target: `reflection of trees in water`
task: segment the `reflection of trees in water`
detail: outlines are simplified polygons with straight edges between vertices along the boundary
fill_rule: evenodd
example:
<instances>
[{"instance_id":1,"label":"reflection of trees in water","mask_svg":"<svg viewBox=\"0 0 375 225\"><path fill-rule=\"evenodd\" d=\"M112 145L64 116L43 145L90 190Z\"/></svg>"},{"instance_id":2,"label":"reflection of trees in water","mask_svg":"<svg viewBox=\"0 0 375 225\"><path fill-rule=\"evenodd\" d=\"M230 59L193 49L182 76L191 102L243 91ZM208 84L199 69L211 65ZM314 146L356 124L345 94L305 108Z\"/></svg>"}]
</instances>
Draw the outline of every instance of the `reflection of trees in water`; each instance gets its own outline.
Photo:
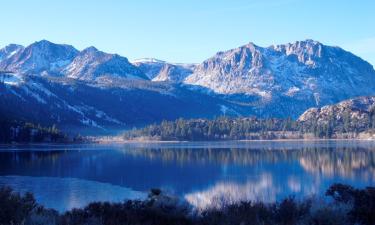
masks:
<instances>
[{"instance_id":1,"label":"reflection of trees in water","mask_svg":"<svg viewBox=\"0 0 375 225\"><path fill-rule=\"evenodd\" d=\"M125 150L124 153L140 157L145 157L152 160L156 159L165 161L178 162L181 164L188 163L209 163L224 164L247 165L255 165L261 162L266 162L273 163L298 161L305 170L312 173L319 173L328 176L340 175L346 177L352 177L360 175L362 179L375 179L375 150L361 147L344 147L336 148L306 147L298 149L241 149L235 148L221 149L217 148L191 149L177 148L179 149L165 148L154 149L150 148Z\"/></svg>"},{"instance_id":2,"label":"reflection of trees in water","mask_svg":"<svg viewBox=\"0 0 375 225\"><path fill-rule=\"evenodd\" d=\"M242 147L234 148L154 148L150 147L140 148L127 148L122 151L125 157L140 157L152 160L162 160L166 162L176 162L182 165L190 163L228 165L256 165L261 163L298 162L304 170L317 176L321 175L333 177L338 176L349 178L356 178L368 181L375 180L375 148L364 146L354 146L307 146L290 148L288 147L268 147L246 148ZM90 165L100 163L104 158L115 161L119 164L123 163L121 157L117 157L120 152L103 150L97 151L68 151L60 150L58 151L24 151L2 152L0 155L0 172L6 174L8 170L11 172L20 168L43 168L47 166L53 170L67 170L64 165L70 164L84 166L86 163Z\"/></svg>"},{"instance_id":3,"label":"reflection of trees in water","mask_svg":"<svg viewBox=\"0 0 375 225\"><path fill-rule=\"evenodd\" d=\"M7 169L21 166L29 168L35 167L35 165L41 165L45 163L46 162L49 164L53 164L58 161L61 160L61 156L65 155L70 152L64 151L13 151L11 152L1 152L0 157L1 165L0 163L0 168L4 168L0 171L8 170Z\"/></svg>"},{"instance_id":4,"label":"reflection of trees in water","mask_svg":"<svg viewBox=\"0 0 375 225\"><path fill-rule=\"evenodd\" d=\"M131 149L124 151L126 154L130 154L134 156L146 157L152 160L156 159L166 161L176 161L182 164L187 163L203 163L201 164L209 163L226 164L247 165L251 165L256 163L260 161L260 160L264 161L275 162L295 159L296 156L292 156L297 152L289 150L276 150L278 151L262 149L262 150L236 148L226 149L216 148L194 149L181 148L175 149L168 148L164 149Z\"/></svg>"},{"instance_id":5,"label":"reflection of trees in water","mask_svg":"<svg viewBox=\"0 0 375 225\"><path fill-rule=\"evenodd\" d=\"M348 178L359 178L362 180L375 180L375 150L368 150L360 148L344 148L342 149L328 149L324 151L319 150L315 149L309 150L304 150L304 154L299 157L299 161L301 166L307 171L316 174L321 174L332 177L339 175Z\"/></svg>"}]
</instances>

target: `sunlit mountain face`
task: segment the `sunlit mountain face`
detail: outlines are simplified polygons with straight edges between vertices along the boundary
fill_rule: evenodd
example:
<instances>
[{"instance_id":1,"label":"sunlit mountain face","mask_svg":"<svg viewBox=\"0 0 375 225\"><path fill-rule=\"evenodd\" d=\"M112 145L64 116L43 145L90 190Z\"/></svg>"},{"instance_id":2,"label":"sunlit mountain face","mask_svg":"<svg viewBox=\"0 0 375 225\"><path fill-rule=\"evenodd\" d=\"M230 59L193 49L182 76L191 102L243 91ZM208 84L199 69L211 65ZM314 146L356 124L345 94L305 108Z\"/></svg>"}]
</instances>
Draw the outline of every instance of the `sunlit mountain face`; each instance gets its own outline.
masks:
<instances>
[{"instance_id":1,"label":"sunlit mountain face","mask_svg":"<svg viewBox=\"0 0 375 225\"><path fill-rule=\"evenodd\" d=\"M53 43L46 40L42 40L25 47L12 44L0 49L0 71L6 71L7 75L0 84L1 97L0 102L0 113L10 119L21 119L49 125L56 124L67 131L76 130L80 132L91 130L95 133L116 133L114 131L179 118L212 118L224 115L229 116L254 116L266 118L274 117L283 118L298 118L303 112L312 107L319 107L360 96L368 96L375 95L375 70L371 64L351 53L339 47L329 46L313 40L306 40L266 47L262 47L251 43L229 50L220 52L198 64L183 64L171 63L155 59L144 59L131 62L124 56L102 52L94 47L89 47L80 51L70 45Z\"/></svg>"},{"instance_id":2,"label":"sunlit mountain face","mask_svg":"<svg viewBox=\"0 0 375 225\"><path fill-rule=\"evenodd\" d=\"M359 187L375 185L375 146L372 142L341 141L291 142L233 142L225 144L216 142L201 144L140 144L89 146L76 146L72 148L27 146L14 148L0 152L0 183L12 185L21 191L32 190L40 201L50 207L56 207L62 210L77 206L81 206L94 199L88 195L96 192L94 200L105 200L118 201L118 198L109 198L106 193L116 193L127 198L140 198L152 188L156 187L182 198L198 209L204 209L212 207L221 207L226 204L247 200L273 202L290 195L302 198L314 195L322 195L331 184L339 182ZM56 197L55 202L67 202L70 197L69 204L56 206L52 201L47 201L46 194ZM61 185L41 185L51 179ZM88 192L79 192L84 189Z\"/></svg>"}]
</instances>

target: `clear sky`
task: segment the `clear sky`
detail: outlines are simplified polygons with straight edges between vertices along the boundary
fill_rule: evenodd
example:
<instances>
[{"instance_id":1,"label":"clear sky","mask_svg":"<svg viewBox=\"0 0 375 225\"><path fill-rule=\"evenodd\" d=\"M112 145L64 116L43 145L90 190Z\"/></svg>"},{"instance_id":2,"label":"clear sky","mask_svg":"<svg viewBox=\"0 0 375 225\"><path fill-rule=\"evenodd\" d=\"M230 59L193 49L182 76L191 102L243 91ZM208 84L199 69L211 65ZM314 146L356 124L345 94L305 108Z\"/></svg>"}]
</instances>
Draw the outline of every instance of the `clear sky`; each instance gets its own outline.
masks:
<instances>
[{"instance_id":1,"label":"clear sky","mask_svg":"<svg viewBox=\"0 0 375 225\"><path fill-rule=\"evenodd\" d=\"M92 45L103 51L114 53L118 53L131 59L147 57L152 57L173 62L200 62L214 54L218 51L230 49L251 42L263 46L292 42L297 40L312 39L317 40L325 44L340 46L360 56L375 65L375 0L369 0L131 0L1 0L0 25L0 47L13 42L26 45L39 40L46 39L56 43L64 43L71 44L80 50Z\"/></svg>"}]
</instances>

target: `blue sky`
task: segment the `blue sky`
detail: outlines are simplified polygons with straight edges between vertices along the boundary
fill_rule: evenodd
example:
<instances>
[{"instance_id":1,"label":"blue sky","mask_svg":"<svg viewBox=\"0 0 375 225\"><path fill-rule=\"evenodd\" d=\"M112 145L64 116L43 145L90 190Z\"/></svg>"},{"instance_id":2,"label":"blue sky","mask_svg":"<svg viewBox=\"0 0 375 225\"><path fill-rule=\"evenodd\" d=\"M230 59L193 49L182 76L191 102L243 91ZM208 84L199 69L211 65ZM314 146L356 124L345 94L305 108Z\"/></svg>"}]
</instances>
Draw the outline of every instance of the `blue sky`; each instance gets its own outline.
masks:
<instances>
[{"instance_id":1,"label":"blue sky","mask_svg":"<svg viewBox=\"0 0 375 225\"><path fill-rule=\"evenodd\" d=\"M291 42L306 39L314 39L326 44L340 46L360 56L375 65L375 1L369 0L238 0L123 0L59 0L2 0L0 18L1 22L0 41L0 47L13 42L26 45L38 40L45 39L58 43L65 43L72 44L79 50L92 45L104 51L121 54L131 59L147 57L153 57L173 62L200 62L221 50L226 50L251 42L261 46Z\"/></svg>"}]
</instances>

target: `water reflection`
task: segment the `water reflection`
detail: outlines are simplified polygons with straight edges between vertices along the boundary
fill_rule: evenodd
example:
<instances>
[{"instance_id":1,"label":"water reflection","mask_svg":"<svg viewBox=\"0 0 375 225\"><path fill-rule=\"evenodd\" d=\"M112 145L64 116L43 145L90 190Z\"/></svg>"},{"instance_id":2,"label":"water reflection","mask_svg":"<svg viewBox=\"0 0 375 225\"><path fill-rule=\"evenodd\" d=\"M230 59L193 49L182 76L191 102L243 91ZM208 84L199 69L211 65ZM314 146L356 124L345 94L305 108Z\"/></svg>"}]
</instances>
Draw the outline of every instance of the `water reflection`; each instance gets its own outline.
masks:
<instances>
[{"instance_id":1,"label":"water reflection","mask_svg":"<svg viewBox=\"0 0 375 225\"><path fill-rule=\"evenodd\" d=\"M308 172L313 173L316 175L320 174L326 177L342 176L342 177L354 179L354 178L359 179L366 181L373 181L375 177L375 151L359 148L352 148L348 149L329 149L322 151L318 149L314 149L310 151L310 154L306 153L300 156L299 159L300 165ZM308 152L310 150L305 150Z\"/></svg>"},{"instance_id":2,"label":"water reflection","mask_svg":"<svg viewBox=\"0 0 375 225\"><path fill-rule=\"evenodd\" d=\"M43 182L38 178L70 179L109 184L103 186L99 185L98 190L108 191L114 195L119 191L118 187L127 188L140 192L145 192L154 187L161 188L185 198L192 204L200 208L220 205L223 202L234 202L242 200L251 200L274 201L289 195L303 196L321 193L332 183L340 182L360 187L375 185L375 148L372 142L366 144L353 142L329 142L297 143L260 142L252 145L231 143L225 146L221 146L217 143L206 143L199 147L198 143L178 144L161 144L92 146L76 147L72 150L43 148L39 151L34 148L31 152L26 146L21 151L16 149L0 151L0 176L22 176L34 181L24 186L42 196L46 195L41 188L31 188ZM86 185L73 186L69 185L62 185L56 186L46 185L47 192L54 193L59 193L67 199L71 199L72 192L80 193L81 199L76 200L81 204L85 204L90 201L89 195L102 195L101 200L118 200L102 194L89 191L90 187ZM0 183L13 183L6 179L1 178ZM19 182L18 188L23 188L24 184ZM69 201L64 201L67 206ZM117 195L123 198L127 196Z\"/></svg>"},{"instance_id":3,"label":"water reflection","mask_svg":"<svg viewBox=\"0 0 375 225\"><path fill-rule=\"evenodd\" d=\"M285 149L281 148L275 149L239 149L235 148L229 149L162 149L134 149L126 150L125 153L135 156L147 157L151 160L159 159L163 161L177 161L182 165L194 162L202 164L211 163L225 165L256 165L262 162L276 164L280 162L299 162L306 172L323 175L329 177L341 176L348 178L354 178L359 176L364 180L374 180L375 176L375 150L356 146L358 147L344 147L340 148L330 147L304 147L293 149Z\"/></svg>"},{"instance_id":4,"label":"water reflection","mask_svg":"<svg viewBox=\"0 0 375 225\"><path fill-rule=\"evenodd\" d=\"M257 180L253 181L248 181L243 184L232 182L222 181L217 183L211 187L206 190L189 193L184 196L187 201L194 206L199 209L215 208L219 208L225 204L229 204L246 200L252 200L269 202L272 201L276 201L276 196L281 190L273 184L272 174L261 174Z\"/></svg>"},{"instance_id":5,"label":"water reflection","mask_svg":"<svg viewBox=\"0 0 375 225\"><path fill-rule=\"evenodd\" d=\"M23 192L29 191L36 194L37 201L47 207L56 209L62 212L74 208L84 207L88 202L103 201L110 201L117 202L122 201L125 199L145 199L147 194L135 191L128 188L103 183L72 178L35 177L19 176L2 176L0 179L0 185L7 185L12 187L18 191Z\"/></svg>"}]
</instances>

